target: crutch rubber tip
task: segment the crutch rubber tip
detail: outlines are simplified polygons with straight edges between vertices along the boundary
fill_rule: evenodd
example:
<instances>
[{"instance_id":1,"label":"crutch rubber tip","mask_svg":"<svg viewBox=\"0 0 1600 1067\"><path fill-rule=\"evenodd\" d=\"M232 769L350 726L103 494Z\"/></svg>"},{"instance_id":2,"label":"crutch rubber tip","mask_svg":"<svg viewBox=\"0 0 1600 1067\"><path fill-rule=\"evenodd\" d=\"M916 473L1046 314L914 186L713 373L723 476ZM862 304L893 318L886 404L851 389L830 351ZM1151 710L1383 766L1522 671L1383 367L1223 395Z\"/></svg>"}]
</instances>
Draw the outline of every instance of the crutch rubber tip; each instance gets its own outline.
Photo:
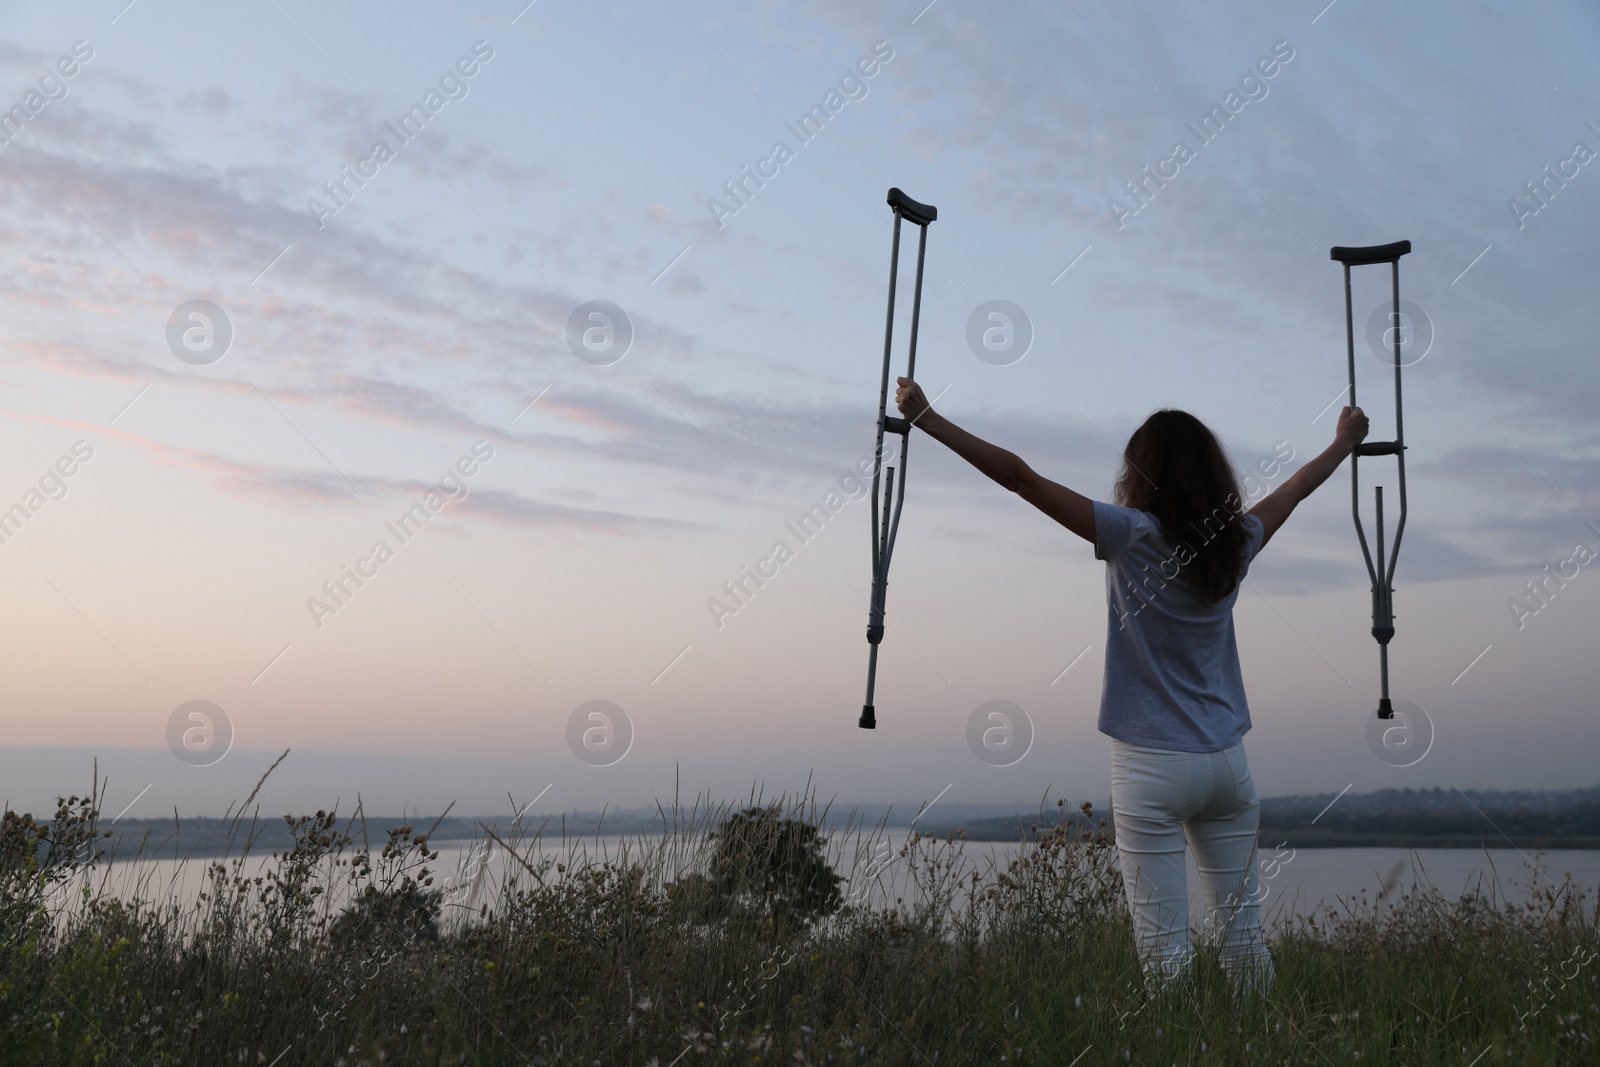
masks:
<instances>
[{"instance_id":1,"label":"crutch rubber tip","mask_svg":"<svg viewBox=\"0 0 1600 1067\"><path fill-rule=\"evenodd\" d=\"M1392 719L1394 714L1390 698L1380 698L1379 705L1377 711L1377 717L1385 720Z\"/></svg>"},{"instance_id":2,"label":"crutch rubber tip","mask_svg":"<svg viewBox=\"0 0 1600 1067\"><path fill-rule=\"evenodd\" d=\"M873 705L863 705L862 713L858 722L858 726L863 729L875 729L875 710Z\"/></svg>"}]
</instances>

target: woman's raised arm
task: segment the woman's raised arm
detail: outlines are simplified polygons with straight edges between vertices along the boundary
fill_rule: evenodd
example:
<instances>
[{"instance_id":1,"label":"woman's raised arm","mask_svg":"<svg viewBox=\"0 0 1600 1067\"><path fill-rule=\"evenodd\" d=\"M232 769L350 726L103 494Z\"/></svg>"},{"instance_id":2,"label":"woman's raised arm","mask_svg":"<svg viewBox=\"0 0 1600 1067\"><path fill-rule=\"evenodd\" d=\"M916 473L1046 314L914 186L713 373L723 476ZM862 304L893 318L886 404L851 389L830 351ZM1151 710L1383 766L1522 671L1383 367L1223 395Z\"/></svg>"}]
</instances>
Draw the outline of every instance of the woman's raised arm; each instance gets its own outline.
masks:
<instances>
[{"instance_id":1,"label":"woman's raised arm","mask_svg":"<svg viewBox=\"0 0 1600 1067\"><path fill-rule=\"evenodd\" d=\"M1092 500L1039 475L1017 455L973 435L933 411L919 385L909 378L899 377L895 403L903 417L966 460L981 472L1090 543L1096 539Z\"/></svg>"},{"instance_id":2,"label":"woman's raised arm","mask_svg":"<svg viewBox=\"0 0 1600 1067\"><path fill-rule=\"evenodd\" d=\"M1263 526L1262 549L1287 519L1299 503L1311 494L1336 470L1368 433L1369 421L1362 409L1345 406L1339 418L1334 440L1323 452L1300 468L1276 490L1254 506L1249 513L1259 518Z\"/></svg>"}]
</instances>

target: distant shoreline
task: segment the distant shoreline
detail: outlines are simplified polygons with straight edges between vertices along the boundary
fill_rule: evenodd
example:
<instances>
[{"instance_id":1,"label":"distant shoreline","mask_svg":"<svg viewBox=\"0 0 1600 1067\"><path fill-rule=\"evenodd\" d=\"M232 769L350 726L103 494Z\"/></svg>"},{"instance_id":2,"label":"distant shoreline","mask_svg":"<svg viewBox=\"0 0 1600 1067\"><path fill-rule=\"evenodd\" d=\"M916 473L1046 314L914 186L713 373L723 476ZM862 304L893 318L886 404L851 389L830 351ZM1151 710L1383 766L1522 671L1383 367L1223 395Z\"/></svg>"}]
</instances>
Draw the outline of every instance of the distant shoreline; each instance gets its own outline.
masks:
<instances>
[{"instance_id":1,"label":"distant shoreline","mask_svg":"<svg viewBox=\"0 0 1600 1067\"><path fill-rule=\"evenodd\" d=\"M1526 852L1558 850L1600 850L1600 831L1562 833L1516 824L1505 826L1509 840L1486 822L1482 829L1460 826L1446 819L1436 833L1382 829L1382 819L1356 820L1364 825L1307 826L1301 821L1264 819L1259 835L1263 849L1284 843L1296 849L1344 848L1451 849L1519 849ZM228 822L213 817L180 820L121 820L100 843L109 860L211 858L241 854L249 824L241 824L230 839ZM542 847L575 846L592 839L610 843L657 836L672 829L660 819L590 817L545 820L520 827L521 844L530 844L536 834ZM942 839L952 835L971 843L1014 844L1033 839L1060 824L1057 819L1016 815L910 826L909 820L883 823L882 830L901 836L916 830L925 838ZM450 817L440 823L429 838L435 847L460 848L486 839L484 826L509 843L513 832L498 820ZM266 855L293 847L293 839L282 820L257 822L250 854ZM375 851L381 848L391 826L411 825L419 835L433 825L433 820L368 819L365 830L366 843ZM1092 825L1076 812L1070 821L1074 835L1090 831ZM843 822L830 820L824 834L846 833ZM879 825L856 823L852 831L870 836ZM363 838L359 825L353 831L358 848ZM1098 816L1092 828L1100 829Z\"/></svg>"},{"instance_id":2,"label":"distant shoreline","mask_svg":"<svg viewBox=\"0 0 1600 1067\"><path fill-rule=\"evenodd\" d=\"M1543 791L1381 790L1369 792L1263 798L1260 837L1263 847L1330 848L1600 850L1600 786L1577 790ZM732 803L674 810L644 807L558 813L509 819L504 816L340 817L337 826L354 838L355 846L381 850L392 828L407 826L417 835L428 833L433 844L460 847L487 839L485 827L505 843L525 843L537 836L544 847L576 844L584 840L648 839L695 829L709 832L721 818L742 806ZM948 803L943 806L895 805L823 809L790 806L787 817L816 821L824 835L852 834L868 839L881 832L941 839L954 835L973 842L1018 844L1067 822L1071 835L1116 828L1107 807L1088 810L1051 802L1032 813L982 814L965 805ZM257 856L293 848L293 835L282 816L256 817L254 821L201 817L101 820L100 828L111 832L98 843L110 859L212 858L242 853L244 841L254 833L249 851Z\"/></svg>"}]
</instances>

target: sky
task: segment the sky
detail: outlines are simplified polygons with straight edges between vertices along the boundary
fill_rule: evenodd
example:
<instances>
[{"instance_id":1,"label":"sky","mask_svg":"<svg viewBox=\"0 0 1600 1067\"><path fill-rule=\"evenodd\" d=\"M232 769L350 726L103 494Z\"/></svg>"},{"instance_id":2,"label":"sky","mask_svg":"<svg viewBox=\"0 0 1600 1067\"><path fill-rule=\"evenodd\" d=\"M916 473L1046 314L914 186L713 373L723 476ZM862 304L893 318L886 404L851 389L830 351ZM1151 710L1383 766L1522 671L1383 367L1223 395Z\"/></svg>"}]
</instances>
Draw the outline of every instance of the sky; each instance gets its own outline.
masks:
<instances>
[{"instance_id":1,"label":"sky","mask_svg":"<svg viewBox=\"0 0 1600 1067\"><path fill-rule=\"evenodd\" d=\"M1412 733L1374 739L1378 661L1346 467L1300 509L1253 566L1234 613L1254 725L1245 744L1264 795L1411 786L1471 789L1592 786L1600 547L1594 251L1600 226L1600 77L1590 55L1600 14L1587 5L1242 3L1155 12L1103 3L852 3L422 4L27 2L0 4L0 314L0 530L2 799L34 811L102 776L108 815L217 814L243 801L276 758L262 811L370 811L545 812L813 790L822 802L1024 806L1107 795L1110 741L1096 730L1107 621L1103 568L1089 546L914 433L877 680L877 730L861 730L871 513L855 476L873 451L891 237L890 186L931 205L916 374L943 414L1086 495L1108 499L1126 436L1154 409L1178 405L1213 426L1249 487L1267 491L1329 444L1346 380L1343 280L1329 246L1413 242L1400 267L1409 512L1397 566L1391 681ZM1358 396L1379 440L1395 436L1386 266L1352 272ZM894 362L904 368L915 228L906 223ZM978 345L992 300L1013 305L1009 349ZM1384 483L1393 538L1394 462L1365 460L1362 489ZM1014 710L999 747L979 742L995 700ZM788 527L819 504L828 520L802 542Z\"/></svg>"}]
</instances>

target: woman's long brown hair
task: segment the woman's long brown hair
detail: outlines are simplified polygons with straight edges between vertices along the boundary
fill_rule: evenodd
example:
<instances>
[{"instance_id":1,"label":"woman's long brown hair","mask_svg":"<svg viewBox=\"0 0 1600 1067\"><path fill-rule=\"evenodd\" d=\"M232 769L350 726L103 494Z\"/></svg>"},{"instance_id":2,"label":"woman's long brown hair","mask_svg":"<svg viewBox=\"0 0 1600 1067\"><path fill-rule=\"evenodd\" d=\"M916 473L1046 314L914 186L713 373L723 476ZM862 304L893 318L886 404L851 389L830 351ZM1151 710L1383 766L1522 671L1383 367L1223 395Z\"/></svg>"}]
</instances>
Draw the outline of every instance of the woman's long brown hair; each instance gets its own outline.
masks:
<instances>
[{"instance_id":1,"label":"woman's long brown hair","mask_svg":"<svg viewBox=\"0 0 1600 1067\"><path fill-rule=\"evenodd\" d=\"M1194 555L1178 572L1207 603L1215 603L1236 589L1247 540L1237 477L1218 439L1201 421L1183 410L1163 409L1152 413L1129 439L1114 491L1114 503L1155 515L1167 544L1177 553L1183 545Z\"/></svg>"}]
</instances>

